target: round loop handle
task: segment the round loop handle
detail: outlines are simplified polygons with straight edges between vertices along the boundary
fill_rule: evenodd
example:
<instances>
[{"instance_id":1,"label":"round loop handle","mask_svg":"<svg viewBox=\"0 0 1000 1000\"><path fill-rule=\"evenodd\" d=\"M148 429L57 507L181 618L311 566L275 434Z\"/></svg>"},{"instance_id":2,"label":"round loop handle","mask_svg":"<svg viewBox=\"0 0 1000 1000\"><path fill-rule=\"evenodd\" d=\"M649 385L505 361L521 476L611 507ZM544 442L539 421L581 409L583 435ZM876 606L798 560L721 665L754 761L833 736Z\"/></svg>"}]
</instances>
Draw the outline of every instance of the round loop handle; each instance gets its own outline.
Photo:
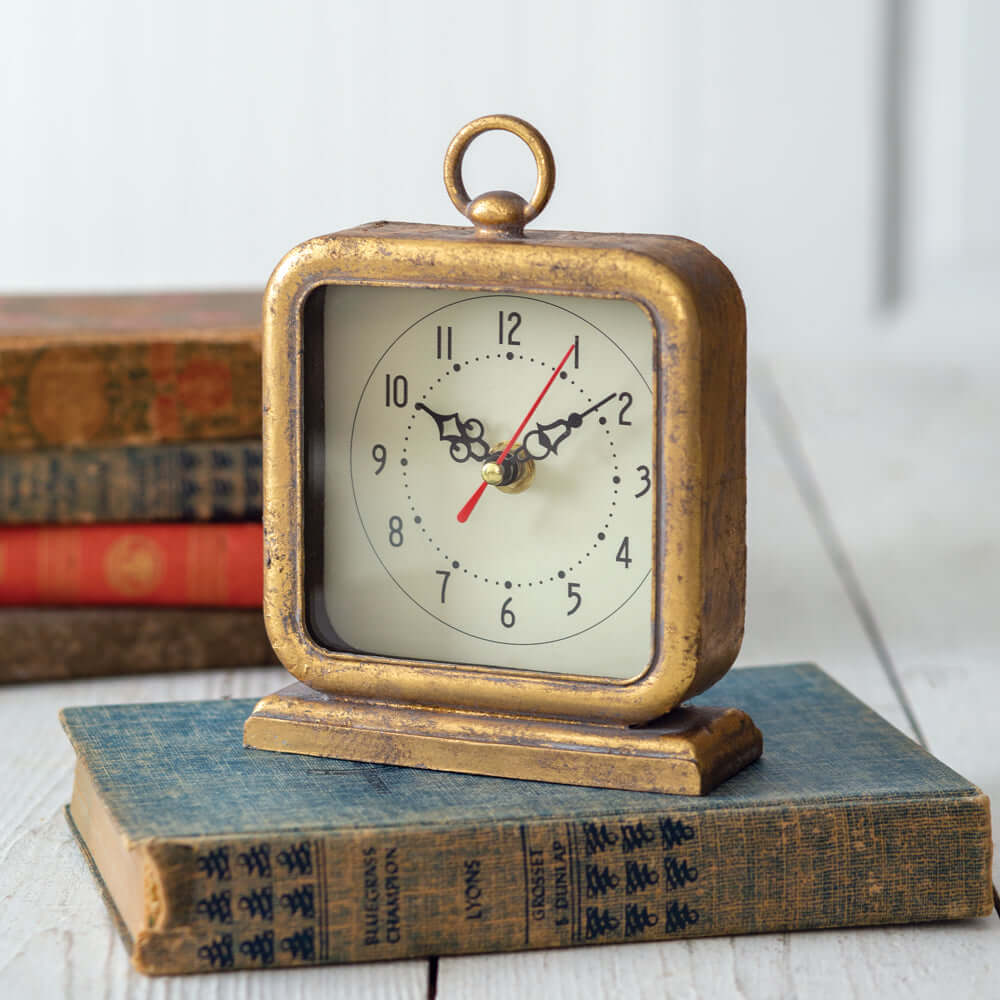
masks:
<instances>
[{"instance_id":1,"label":"round loop handle","mask_svg":"<svg viewBox=\"0 0 1000 1000\"><path fill-rule=\"evenodd\" d=\"M517 117L506 115L488 115L468 123L456 135L448 147L444 162L444 182L450 198L457 209L476 226L477 235L495 237L521 237L524 226L538 215L549 201L555 183L555 167L553 154L546 140L531 124ZM526 143L534 156L537 172L537 182L530 201L526 201L521 196L509 191L491 191L470 200L462 178L461 170L464 157L470 143L478 135L495 129L514 133Z\"/></svg>"}]
</instances>

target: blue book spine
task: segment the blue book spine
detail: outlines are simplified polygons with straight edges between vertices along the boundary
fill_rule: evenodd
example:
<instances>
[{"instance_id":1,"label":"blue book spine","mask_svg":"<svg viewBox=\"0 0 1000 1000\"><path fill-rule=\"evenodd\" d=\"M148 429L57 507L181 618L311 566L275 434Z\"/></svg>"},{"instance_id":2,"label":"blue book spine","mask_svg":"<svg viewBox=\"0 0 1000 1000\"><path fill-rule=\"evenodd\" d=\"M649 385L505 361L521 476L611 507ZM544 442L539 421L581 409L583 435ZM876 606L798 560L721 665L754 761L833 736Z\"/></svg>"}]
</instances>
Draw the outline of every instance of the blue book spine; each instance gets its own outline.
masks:
<instances>
[{"instance_id":1,"label":"blue book spine","mask_svg":"<svg viewBox=\"0 0 1000 1000\"><path fill-rule=\"evenodd\" d=\"M765 733L765 755L706 796L675 796L495 778L255 750L243 746L243 727L253 700L65 708L61 719L79 758L69 818L117 916L137 968L150 973L183 973L723 935L968 918L992 913L990 802L982 792L905 737L813 666L734 670L698 702L741 705Z\"/></svg>"},{"instance_id":2,"label":"blue book spine","mask_svg":"<svg viewBox=\"0 0 1000 1000\"><path fill-rule=\"evenodd\" d=\"M261 517L261 474L262 446L259 439L235 441L0 454L0 524L162 521L254 520Z\"/></svg>"}]
</instances>

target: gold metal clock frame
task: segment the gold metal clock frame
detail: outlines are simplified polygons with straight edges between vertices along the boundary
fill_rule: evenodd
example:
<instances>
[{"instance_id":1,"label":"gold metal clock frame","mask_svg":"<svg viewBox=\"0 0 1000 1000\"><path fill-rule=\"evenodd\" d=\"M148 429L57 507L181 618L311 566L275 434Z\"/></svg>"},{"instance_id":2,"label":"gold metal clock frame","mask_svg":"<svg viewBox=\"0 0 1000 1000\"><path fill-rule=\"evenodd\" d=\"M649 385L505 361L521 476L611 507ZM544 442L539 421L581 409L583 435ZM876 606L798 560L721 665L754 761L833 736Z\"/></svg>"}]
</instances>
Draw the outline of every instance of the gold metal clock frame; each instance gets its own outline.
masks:
<instances>
[{"instance_id":1,"label":"gold metal clock frame","mask_svg":"<svg viewBox=\"0 0 1000 1000\"><path fill-rule=\"evenodd\" d=\"M678 237L523 230L548 200L554 180L553 156L541 135L520 119L492 115L468 124L450 145L445 162L446 187L474 228L378 222L307 241L286 254L271 277L264 299L264 449L265 621L280 662L301 682L261 700L245 726L245 743L257 748L558 782L701 794L740 769L761 753L761 734L741 710L678 707L722 678L737 655L743 631L745 567L745 314L739 289L727 268L702 246ZM310 293L325 284L487 291L630 299L650 318L654 353L653 656L626 681L339 652L320 646L308 632L305 611L303 368L303 308ZM470 140L488 129L506 129L524 138L537 160L538 184L530 202L510 192L492 192L470 201L461 180L461 161Z\"/></svg>"}]
</instances>

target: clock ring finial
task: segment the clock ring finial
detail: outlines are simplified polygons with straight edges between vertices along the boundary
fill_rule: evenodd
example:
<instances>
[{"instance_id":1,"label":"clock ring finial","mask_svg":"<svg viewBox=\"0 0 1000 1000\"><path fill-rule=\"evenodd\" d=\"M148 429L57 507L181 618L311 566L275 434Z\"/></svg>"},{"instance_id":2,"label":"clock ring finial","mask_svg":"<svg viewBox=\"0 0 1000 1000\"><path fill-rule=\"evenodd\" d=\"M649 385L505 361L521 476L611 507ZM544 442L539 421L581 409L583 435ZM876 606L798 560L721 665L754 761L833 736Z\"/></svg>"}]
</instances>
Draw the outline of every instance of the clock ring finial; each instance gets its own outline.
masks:
<instances>
[{"instance_id":1,"label":"clock ring finial","mask_svg":"<svg viewBox=\"0 0 1000 1000\"><path fill-rule=\"evenodd\" d=\"M517 117L506 115L488 115L468 123L456 135L448 147L444 163L444 182L455 207L475 225L477 235L492 238L519 238L523 236L524 226L541 212L550 198L555 183L555 165L552 151L544 137L529 123ZM513 192L502 190L490 191L471 200L462 179L461 169L464 156L471 141L480 134L494 129L514 133L527 144L535 159L537 171L537 182L530 201Z\"/></svg>"}]
</instances>

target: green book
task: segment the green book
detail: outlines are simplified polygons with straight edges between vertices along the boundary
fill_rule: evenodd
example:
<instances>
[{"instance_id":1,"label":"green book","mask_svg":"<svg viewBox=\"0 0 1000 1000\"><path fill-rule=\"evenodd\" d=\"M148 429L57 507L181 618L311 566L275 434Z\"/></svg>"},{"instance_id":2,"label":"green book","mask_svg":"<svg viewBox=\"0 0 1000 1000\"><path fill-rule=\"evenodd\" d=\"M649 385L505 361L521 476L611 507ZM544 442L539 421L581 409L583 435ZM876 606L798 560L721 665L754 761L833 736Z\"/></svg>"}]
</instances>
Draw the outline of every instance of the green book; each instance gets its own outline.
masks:
<instances>
[{"instance_id":1,"label":"green book","mask_svg":"<svg viewBox=\"0 0 1000 1000\"><path fill-rule=\"evenodd\" d=\"M880 718L814 666L798 665L733 671L698 702L745 708L764 733L764 756L704 798L545 784L264 752L242 747L242 726L254 703L243 700L70 708L61 717L79 758L69 820L95 872L137 968L147 973L182 973L786 930L983 917L992 910L990 817L988 797Z\"/></svg>"}]
</instances>

